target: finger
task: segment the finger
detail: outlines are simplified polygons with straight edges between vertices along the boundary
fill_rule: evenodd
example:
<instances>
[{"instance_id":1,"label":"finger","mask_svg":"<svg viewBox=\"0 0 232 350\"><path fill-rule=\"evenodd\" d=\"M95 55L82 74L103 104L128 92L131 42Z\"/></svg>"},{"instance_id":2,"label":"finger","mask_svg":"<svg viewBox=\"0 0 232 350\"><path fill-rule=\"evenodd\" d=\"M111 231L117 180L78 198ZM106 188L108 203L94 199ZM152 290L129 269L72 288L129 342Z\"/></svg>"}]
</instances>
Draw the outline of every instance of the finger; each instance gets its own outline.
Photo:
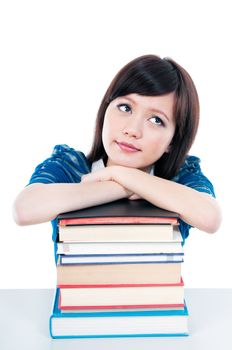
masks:
<instances>
[{"instance_id":1,"label":"finger","mask_svg":"<svg viewBox=\"0 0 232 350\"><path fill-rule=\"evenodd\" d=\"M137 200L142 198L138 195L134 193L135 194L133 194L127 199L133 200Z\"/></svg>"}]
</instances>

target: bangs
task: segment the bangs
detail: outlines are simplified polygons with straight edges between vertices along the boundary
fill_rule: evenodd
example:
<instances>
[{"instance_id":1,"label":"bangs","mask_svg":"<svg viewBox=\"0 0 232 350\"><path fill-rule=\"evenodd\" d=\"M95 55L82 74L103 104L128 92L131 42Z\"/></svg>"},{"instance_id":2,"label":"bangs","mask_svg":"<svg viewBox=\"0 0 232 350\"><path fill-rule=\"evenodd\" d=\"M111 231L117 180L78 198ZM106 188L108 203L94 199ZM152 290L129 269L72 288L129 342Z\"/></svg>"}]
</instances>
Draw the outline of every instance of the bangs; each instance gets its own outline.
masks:
<instances>
[{"instance_id":1,"label":"bangs","mask_svg":"<svg viewBox=\"0 0 232 350\"><path fill-rule=\"evenodd\" d=\"M117 75L116 74L115 80L118 83L112 85L113 88L109 97L109 102L116 98L120 96L124 96L133 93L149 96L157 96L162 95L173 92L178 90L179 82L178 75L176 70L171 63L166 60L158 60L154 62L154 56L151 56L149 61L149 57L143 61L136 59L121 69Z\"/></svg>"}]
</instances>

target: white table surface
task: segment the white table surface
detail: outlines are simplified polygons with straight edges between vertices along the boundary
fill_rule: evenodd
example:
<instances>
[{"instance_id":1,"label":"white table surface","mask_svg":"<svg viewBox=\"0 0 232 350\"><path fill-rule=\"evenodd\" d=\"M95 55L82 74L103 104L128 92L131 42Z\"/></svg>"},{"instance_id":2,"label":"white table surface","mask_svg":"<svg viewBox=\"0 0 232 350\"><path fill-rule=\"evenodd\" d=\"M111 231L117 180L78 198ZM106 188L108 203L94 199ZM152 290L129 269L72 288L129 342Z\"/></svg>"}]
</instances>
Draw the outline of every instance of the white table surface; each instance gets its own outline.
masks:
<instances>
[{"instance_id":1,"label":"white table surface","mask_svg":"<svg viewBox=\"0 0 232 350\"><path fill-rule=\"evenodd\" d=\"M54 290L50 289L4 289L0 290L0 350L7 350L20 349L25 350L45 350L49 349L70 350L74 349L83 350L91 349L108 350L114 349L131 350L144 350L149 349L167 350L172 349L183 350L181 349L189 350L193 349L198 350L205 349L214 350L232 350L232 289L189 289L185 288L185 297L189 311L189 325L190 335L186 337L116 338L80 339L51 339L49 333L49 318L52 305Z\"/></svg>"}]
</instances>

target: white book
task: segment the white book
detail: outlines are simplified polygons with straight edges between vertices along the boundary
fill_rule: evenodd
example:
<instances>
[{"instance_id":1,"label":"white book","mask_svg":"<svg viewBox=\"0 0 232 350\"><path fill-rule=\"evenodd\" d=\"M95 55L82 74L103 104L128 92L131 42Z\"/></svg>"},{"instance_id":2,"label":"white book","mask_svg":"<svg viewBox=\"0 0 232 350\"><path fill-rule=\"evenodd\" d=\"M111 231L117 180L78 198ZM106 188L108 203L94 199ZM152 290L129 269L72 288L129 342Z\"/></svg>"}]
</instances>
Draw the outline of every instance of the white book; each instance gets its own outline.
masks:
<instances>
[{"instance_id":1,"label":"white book","mask_svg":"<svg viewBox=\"0 0 232 350\"><path fill-rule=\"evenodd\" d=\"M161 253L170 254L183 254L183 250L182 243L183 240L179 229L175 227L173 239L169 241L145 242L90 242L86 243L80 242L59 242L57 245L57 254L74 255L96 255L129 254L163 254Z\"/></svg>"}]
</instances>

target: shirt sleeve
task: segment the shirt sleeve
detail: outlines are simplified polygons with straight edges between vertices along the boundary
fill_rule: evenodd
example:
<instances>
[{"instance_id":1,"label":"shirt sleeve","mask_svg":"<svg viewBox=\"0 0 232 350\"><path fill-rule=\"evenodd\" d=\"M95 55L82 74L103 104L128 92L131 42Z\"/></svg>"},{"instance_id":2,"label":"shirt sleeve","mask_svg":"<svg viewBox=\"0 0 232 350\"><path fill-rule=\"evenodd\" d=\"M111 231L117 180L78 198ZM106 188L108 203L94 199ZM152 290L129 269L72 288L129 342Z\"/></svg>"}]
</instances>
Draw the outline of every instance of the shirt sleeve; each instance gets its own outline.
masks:
<instances>
[{"instance_id":1,"label":"shirt sleeve","mask_svg":"<svg viewBox=\"0 0 232 350\"><path fill-rule=\"evenodd\" d=\"M66 145L56 145L53 150L52 155L36 167L34 172L32 175L28 184L39 183L49 184L50 183L77 183L81 181L81 176L90 172L90 167L88 162L85 156L82 152L75 150Z\"/></svg>"},{"instance_id":2,"label":"shirt sleeve","mask_svg":"<svg viewBox=\"0 0 232 350\"><path fill-rule=\"evenodd\" d=\"M210 181L203 173L200 166L200 160L198 157L192 156L188 156L176 177L172 180L174 181L181 184L185 185L198 191L207 193L215 198L215 194L213 185Z\"/></svg>"}]
</instances>

